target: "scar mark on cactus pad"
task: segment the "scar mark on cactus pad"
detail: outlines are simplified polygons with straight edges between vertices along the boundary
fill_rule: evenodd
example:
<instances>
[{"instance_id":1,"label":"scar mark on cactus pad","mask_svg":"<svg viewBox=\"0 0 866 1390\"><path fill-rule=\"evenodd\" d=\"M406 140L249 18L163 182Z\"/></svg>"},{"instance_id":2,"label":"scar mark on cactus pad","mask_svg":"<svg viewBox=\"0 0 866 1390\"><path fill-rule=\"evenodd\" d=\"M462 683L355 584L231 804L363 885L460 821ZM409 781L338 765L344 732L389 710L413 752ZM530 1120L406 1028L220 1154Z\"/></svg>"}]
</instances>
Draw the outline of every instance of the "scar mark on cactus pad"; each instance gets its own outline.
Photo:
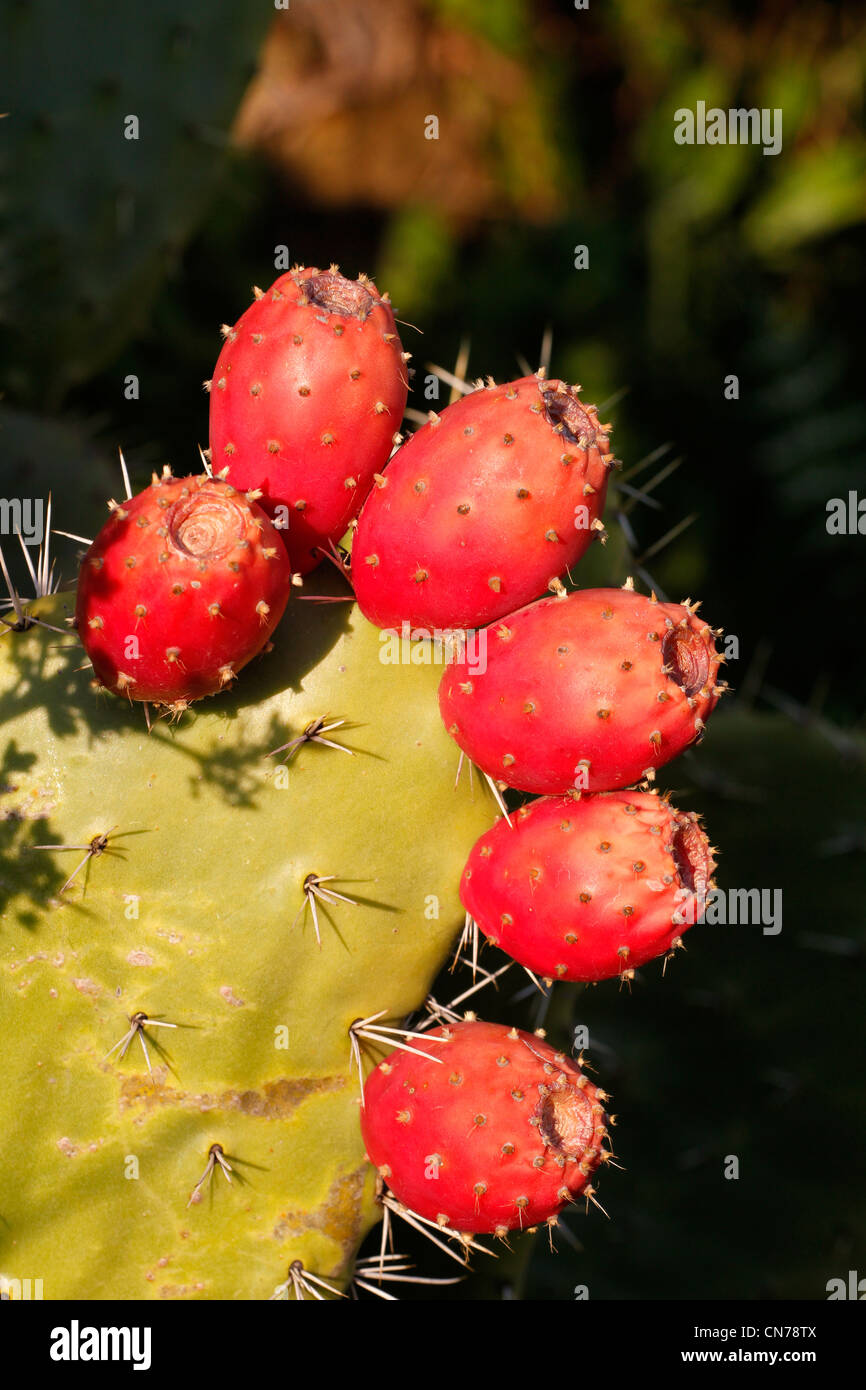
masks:
<instances>
[{"instance_id":1,"label":"scar mark on cactus pad","mask_svg":"<svg viewBox=\"0 0 866 1390\"><path fill-rule=\"evenodd\" d=\"M331 1076L320 1078L283 1078L265 1084L260 1090L189 1093L163 1085L157 1092L142 1074L128 1074L121 1080L120 1105L123 1110L139 1105L146 1110L171 1107L199 1112L239 1112L249 1117L268 1120L281 1120L290 1117L302 1103L312 1096L339 1091L347 1084L345 1076Z\"/></svg>"},{"instance_id":2,"label":"scar mark on cactus pad","mask_svg":"<svg viewBox=\"0 0 866 1390\"><path fill-rule=\"evenodd\" d=\"M73 987L80 993L93 997L98 997L102 992L101 986L88 978L77 978L73 980Z\"/></svg>"},{"instance_id":3,"label":"scar mark on cactus pad","mask_svg":"<svg viewBox=\"0 0 866 1390\"><path fill-rule=\"evenodd\" d=\"M288 1210L283 1213L273 1230L274 1239L279 1242L296 1239L311 1230L319 1230L340 1247L347 1263L353 1257L364 1230L365 1224L362 1198L369 1167L365 1164L350 1172L342 1174L333 1181L325 1199L319 1207L313 1210Z\"/></svg>"},{"instance_id":4,"label":"scar mark on cactus pad","mask_svg":"<svg viewBox=\"0 0 866 1390\"><path fill-rule=\"evenodd\" d=\"M126 958L127 962L132 965L146 967L154 964L154 959L147 950L140 949L129 952Z\"/></svg>"}]
</instances>

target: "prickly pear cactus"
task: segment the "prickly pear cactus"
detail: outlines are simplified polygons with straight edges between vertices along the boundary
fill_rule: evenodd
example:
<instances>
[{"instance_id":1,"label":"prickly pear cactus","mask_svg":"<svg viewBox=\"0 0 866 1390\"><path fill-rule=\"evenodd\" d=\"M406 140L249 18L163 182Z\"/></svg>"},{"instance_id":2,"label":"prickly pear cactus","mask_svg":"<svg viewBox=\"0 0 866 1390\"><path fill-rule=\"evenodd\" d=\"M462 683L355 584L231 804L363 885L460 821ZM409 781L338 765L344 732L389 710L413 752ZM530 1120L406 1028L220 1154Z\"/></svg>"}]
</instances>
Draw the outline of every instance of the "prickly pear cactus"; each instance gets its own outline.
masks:
<instances>
[{"instance_id":1,"label":"prickly pear cactus","mask_svg":"<svg viewBox=\"0 0 866 1390\"><path fill-rule=\"evenodd\" d=\"M379 635L350 604L291 601L271 652L249 667L233 692L199 703L175 725L159 720L148 734L141 707L93 692L74 634L62 635L75 596L41 598L30 610L62 633L41 625L6 633L0 644L0 705L4 713L5 754L0 776L0 1015L3 1021L3 1115L0 1129L0 1272L11 1278L43 1278L45 1298L261 1299L272 1295L296 1258L319 1277L346 1278L358 1243L378 1215L360 1133L358 1078L350 1069L349 1026L383 1009L394 1020L420 1004L461 918L457 887L465 854L496 813L491 797L464 775L455 786L456 753L438 717L436 664L383 665ZM324 716L332 728L269 757ZM314 591L336 593L339 582L319 573Z\"/></svg>"},{"instance_id":2,"label":"prickly pear cactus","mask_svg":"<svg viewBox=\"0 0 866 1390\"><path fill-rule=\"evenodd\" d=\"M0 349L0 380L15 400L56 404L68 389L111 361L138 328L147 323L150 303L213 199L225 158L231 119L255 64L256 51L274 15L273 5L237 5L231 0L211 0L207 7L178 6L175 0L151 0L146 8L97 3L71 7L56 0L33 0L4 7L0 19L5 137L2 158L5 185L0 220L0 320L5 328Z\"/></svg>"}]
</instances>

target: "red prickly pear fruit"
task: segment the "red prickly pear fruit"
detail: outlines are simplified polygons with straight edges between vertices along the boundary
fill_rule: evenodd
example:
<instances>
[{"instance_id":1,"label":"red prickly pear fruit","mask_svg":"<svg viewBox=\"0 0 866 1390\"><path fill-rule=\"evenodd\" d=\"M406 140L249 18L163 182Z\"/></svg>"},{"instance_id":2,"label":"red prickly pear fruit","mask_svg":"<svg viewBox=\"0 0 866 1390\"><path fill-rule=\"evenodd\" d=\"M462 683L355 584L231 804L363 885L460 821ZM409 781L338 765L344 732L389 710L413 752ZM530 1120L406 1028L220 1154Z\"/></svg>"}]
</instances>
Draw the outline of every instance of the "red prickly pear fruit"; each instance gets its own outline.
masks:
<instances>
[{"instance_id":1,"label":"red prickly pear fruit","mask_svg":"<svg viewBox=\"0 0 866 1390\"><path fill-rule=\"evenodd\" d=\"M527 968L547 978L589 982L620 976L671 949L704 909L715 865L709 842L695 813L679 813L668 801L653 792L619 791L570 797L543 797L514 812L511 826L501 819L476 842L462 875L460 893L464 906L489 940Z\"/></svg>"},{"instance_id":2,"label":"red prickly pear fruit","mask_svg":"<svg viewBox=\"0 0 866 1390\"><path fill-rule=\"evenodd\" d=\"M294 571L302 574L314 569L331 543L339 540L358 513L375 477L387 462L405 410L408 389L407 370L390 302L365 275L352 282L332 267L323 273L314 268L297 268L279 277L264 295L262 291L233 327L224 329L226 339L209 385L211 462L214 473L244 490L260 490L262 505L283 532Z\"/></svg>"},{"instance_id":3,"label":"red prickly pear fruit","mask_svg":"<svg viewBox=\"0 0 866 1390\"><path fill-rule=\"evenodd\" d=\"M721 658L715 651L713 630L696 616L696 605L659 602L626 588L586 590L540 600L486 630L486 669L465 653L445 670L439 691L441 718L459 746L487 775L513 788L544 794L618 789L648 777L698 738L722 690L716 683Z\"/></svg>"},{"instance_id":4,"label":"red prickly pear fruit","mask_svg":"<svg viewBox=\"0 0 866 1390\"><path fill-rule=\"evenodd\" d=\"M420 1036L412 1046L429 1050L429 1060L408 1052L394 1053L371 1073L365 1084L365 1103L361 1113L362 1133L368 1156L399 1200L419 1215L460 1232L504 1234L550 1220L581 1191L591 1196L590 1176L610 1155L601 1145L607 1133L604 1103L609 1098L588 1080L576 1063L533 1034L497 1024L469 1021L440 1027Z\"/></svg>"},{"instance_id":5,"label":"red prickly pear fruit","mask_svg":"<svg viewBox=\"0 0 866 1390\"><path fill-rule=\"evenodd\" d=\"M444 630L483 626L531 601L579 560L599 529L612 457L606 428L599 424L595 408L581 404L576 387L538 375L472 392L434 416L399 450L364 504L353 543L352 572L357 599L364 615L380 628L396 628L407 622L416 627Z\"/></svg>"},{"instance_id":6,"label":"red prickly pear fruit","mask_svg":"<svg viewBox=\"0 0 866 1390\"><path fill-rule=\"evenodd\" d=\"M76 608L76 627L101 685L128 698L184 708L189 702L219 691L265 646L285 611L291 588L291 569L282 539L262 509L229 484L203 475L177 479L165 475L132 499L113 507L112 515L87 552L81 565Z\"/></svg>"}]
</instances>

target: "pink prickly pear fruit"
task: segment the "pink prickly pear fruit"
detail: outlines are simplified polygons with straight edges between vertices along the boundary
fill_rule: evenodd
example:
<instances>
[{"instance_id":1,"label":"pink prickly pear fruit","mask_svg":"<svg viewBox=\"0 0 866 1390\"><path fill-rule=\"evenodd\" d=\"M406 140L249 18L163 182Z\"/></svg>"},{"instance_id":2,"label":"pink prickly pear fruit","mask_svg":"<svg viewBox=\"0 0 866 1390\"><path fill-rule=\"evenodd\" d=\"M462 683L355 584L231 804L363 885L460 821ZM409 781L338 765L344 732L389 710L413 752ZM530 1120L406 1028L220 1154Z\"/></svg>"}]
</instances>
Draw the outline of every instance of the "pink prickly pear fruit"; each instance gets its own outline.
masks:
<instances>
[{"instance_id":1,"label":"pink prickly pear fruit","mask_svg":"<svg viewBox=\"0 0 866 1390\"><path fill-rule=\"evenodd\" d=\"M302 574L314 569L331 543L339 540L358 513L377 473L386 465L405 410L408 388L406 361L389 301L365 275L352 282L332 266L328 271L299 267L279 277L265 294L261 292L233 327L224 327L225 341L209 384L211 462L214 473L244 490L259 489L263 506L282 530L294 571Z\"/></svg>"},{"instance_id":2,"label":"pink prickly pear fruit","mask_svg":"<svg viewBox=\"0 0 866 1390\"><path fill-rule=\"evenodd\" d=\"M680 812L657 793L638 791L615 792L541 798L520 808L509 823L501 819L476 842L463 872L460 889L462 903L488 939L528 969L550 979L591 982L625 975L678 945L684 932L702 915L716 862L696 814Z\"/></svg>"},{"instance_id":3,"label":"pink prickly pear fruit","mask_svg":"<svg viewBox=\"0 0 866 1390\"><path fill-rule=\"evenodd\" d=\"M429 1031L412 1044L430 1053L427 1059L408 1052L394 1053L371 1073L365 1084L365 1105L361 1112L362 1133L368 1156L401 1203L428 1220L461 1232L505 1234L554 1220L559 1212L580 1193L592 1197L591 1174L611 1156L602 1144L607 1133L604 1103L609 1097L586 1078L578 1064L533 1034L496 1024L468 1020Z\"/></svg>"},{"instance_id":4,"label":"pink prickly pear fruit","mask_svg":"<svg viewBox=\"0 0 866 1390\"><path fill-rule=\"evenodd\" d=\"M704 725L724 687L716 685L721 658L715 649L713 630L697 617L697 604L663 603L635 592L629 583L622 589L594 589L543 599L487 629L486 670L465 654L446 668L440 686L440 709L445 726L463 751L490 777L514 788L544 794L617 789L654 776L656 770L702 736Z\"/></svg>"},{"instance_id":5,"label":"pink prickly pear fruit","mask_svg":"<svg viewBox=\"0 0 866 1390\"><path fill-rule=\"evenodd\" d=\"M612 458L607 426L600 426L595 408L581 404L577 388L539 375L474 391L435 415L394 456L363 507L353 544L352 573L357 598L364 616L381 628L401 627L405 621L416 627L444 630L484 626L534 599L579 559L599 531Z\"/></svg>"},{"instance_id":6,"label":"pink prickly pear fruit","mask_svg":"<svg viewBox=\"0 0 866 1390\"><path fill-rule=\"evenodd\" d=\"M113 506L112 515L86 553L80 571L76 608L76 627L99 682L117 694L183 709L189 702L220 691L265 646L285 611L291 588L291 569L282 539L262 509L228 483L200 475L175 480L167 472L131 500Z\"/></svg>"}]
</instances>

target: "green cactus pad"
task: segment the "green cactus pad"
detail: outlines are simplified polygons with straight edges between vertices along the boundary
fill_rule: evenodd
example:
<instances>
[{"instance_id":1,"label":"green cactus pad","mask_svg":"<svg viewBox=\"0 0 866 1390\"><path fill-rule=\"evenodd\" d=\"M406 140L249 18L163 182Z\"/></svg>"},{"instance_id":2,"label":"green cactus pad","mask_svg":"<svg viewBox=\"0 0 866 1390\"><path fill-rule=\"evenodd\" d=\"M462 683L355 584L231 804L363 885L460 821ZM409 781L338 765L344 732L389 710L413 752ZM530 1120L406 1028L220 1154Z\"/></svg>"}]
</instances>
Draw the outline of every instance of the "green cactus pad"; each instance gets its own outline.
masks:
<instances>
[{"instance_id":1,"label":"green cactus pad","mask_svg":"<svg viewBox=\"0 0 866 1390\"><path fill-rule=\"evenodd\" d=\"M383 664L380 636L349 603L316 604L294 597L270 651L245 670L233 691L198 704L175 725L160 719L148 734L142 707L94 691L78 640L40 626L5 633L0 644L0 689L6 742L0 781L0 1016L3 1028L4 1110L0 1143L0 1274L44 1280L44 1298L266 1299L297 1259L319 1276L342 1279L378 1211L358 1126L358 1078L350 1072L349 1024L384 1009L396 1021L420 1003L460 924L459 875L470 846L496 815L492 798L466 771L456 786L457 754L439 719L435 689L442 669L434 664ZM267 756L325 715L347 722L325 735L355 754L307 740L291 755ZM302 887L311 873L327 880L320 886L355 900L317 902L320 947ZM61 629L73 609L72 595L41 599L30 610ZM138 1034L107 1057L139 1010L176 1028L144 1026L151 1077ZM318 573L306 587L334 595L340 582ZM221 1145L232 1182L209 1152Z\"/></svg>"}]
</instances>

